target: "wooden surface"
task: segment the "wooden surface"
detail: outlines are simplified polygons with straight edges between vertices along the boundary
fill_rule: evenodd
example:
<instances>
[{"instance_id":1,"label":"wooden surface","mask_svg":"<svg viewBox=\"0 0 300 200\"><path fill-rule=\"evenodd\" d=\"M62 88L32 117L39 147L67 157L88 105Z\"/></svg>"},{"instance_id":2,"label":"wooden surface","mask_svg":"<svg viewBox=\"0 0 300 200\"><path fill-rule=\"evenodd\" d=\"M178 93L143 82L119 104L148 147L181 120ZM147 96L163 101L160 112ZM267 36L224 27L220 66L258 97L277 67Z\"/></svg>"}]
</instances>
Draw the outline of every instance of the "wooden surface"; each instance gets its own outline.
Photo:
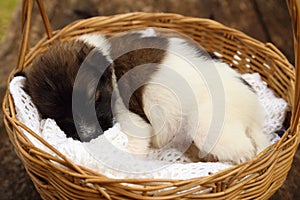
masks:
<instances>
[{"instance_id":1,"label":"wooden surface","mask_svg":"<svg viewBox=\"0 0 300 200\"><path fill-rule=\"evenodd\" d=\"M284 0L178 0L145 0L141 1L131 0L87 0L83 1L77 0L53 0L51 1L45 1L47 10L53 29L58 29L71 22L77 19L100 15L109 15L136 11L151 12L171 12L191 16L209 18L216 20L230 27L235 28L263 42L272 42L283 52L292 63L294 58L292 46L291 24L287 9ZM3 126L1 112L0 131L0 155L2 159L0 161L0 199L40 199L22 165L20 161L15 154ZM6 81L8 74L16 64L20 33L20 6L16 10L10 28L0 44L0 99L2 99L6 85ZM300 164L300 152L298 151L294 161L293 166L287 180L280 190L271 199L300 199L300 191L298 188L300 184L300 174L298 171ZM30 43L35 44L44 32L41 19L36 9L34 9L32 27L30 38Z\"/></svg>"}]
</instances>

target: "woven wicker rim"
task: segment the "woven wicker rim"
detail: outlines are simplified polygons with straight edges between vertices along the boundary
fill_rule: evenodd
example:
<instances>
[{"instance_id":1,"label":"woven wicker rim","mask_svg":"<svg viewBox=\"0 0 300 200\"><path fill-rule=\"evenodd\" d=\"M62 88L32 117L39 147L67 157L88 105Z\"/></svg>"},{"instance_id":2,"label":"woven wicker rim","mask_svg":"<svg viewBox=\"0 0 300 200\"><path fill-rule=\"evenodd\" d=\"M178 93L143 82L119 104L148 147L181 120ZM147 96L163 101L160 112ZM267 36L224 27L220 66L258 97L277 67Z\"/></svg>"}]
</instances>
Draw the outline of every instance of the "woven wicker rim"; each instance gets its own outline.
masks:
<instances>
[{"instance_id":1,"label":"woven wicker rim","mask_svg":"<svg viewBox=\"0 0 300 200\"><path fill-rule=\"evenodd\" d=\"M175 14L151 13L133 13L102 17L96 17L84 20L80 20L70 24L61 30L52 32L51 27L41 0L37 0L44 22L47 35L43 38L32 48L28 50L28 41L30 30L30 19L34 0L23 0L23 36L18 65L8 78L8 83L16 71L22 71L24 67L29 66L33 58L43 51L55 41L63 41L71 39L83 33L100 32L111 35L120 31L149 26L155 26L169 28L179 31L191 36L197 41L205 41L202 45L209 51L214 51L223 55L222 59L241 72L259 72L272 89L280 96L287 100L292 109L291 127L285 134L280 141L270 147L250 161L209 176L186 180L130 179L111 179L93 171L77 165L72 162L37 135L16 119L13 101L7 90L2 107L5 115L4 121L6 129L18 155L22 160L27 171L41 195L44 199L52 199L56 197L64 198L84 198L97 199L100 194L109 199L170 199L179 198L236 199L269 198L282 184L290 168L293 156L298 146L299 122L299 57L299 1L287 0L293 21L296 62L296 71L293 67L276 47L269 43L265 44L259 42L236 30L229 28L211 20L188 17ZM59 156L54 157L33 146L20 129L21 128L27 131ZM244 56L241 62L237 64L232 61L238 50ZM200 31L208 33L201 36ZM61 166L53 164L58 162ZM248 63L251 67L245 67ZM266 63L268 67L264 67ZM93 184L92 188L89 184Z\"/></svg>"}]
</instances>

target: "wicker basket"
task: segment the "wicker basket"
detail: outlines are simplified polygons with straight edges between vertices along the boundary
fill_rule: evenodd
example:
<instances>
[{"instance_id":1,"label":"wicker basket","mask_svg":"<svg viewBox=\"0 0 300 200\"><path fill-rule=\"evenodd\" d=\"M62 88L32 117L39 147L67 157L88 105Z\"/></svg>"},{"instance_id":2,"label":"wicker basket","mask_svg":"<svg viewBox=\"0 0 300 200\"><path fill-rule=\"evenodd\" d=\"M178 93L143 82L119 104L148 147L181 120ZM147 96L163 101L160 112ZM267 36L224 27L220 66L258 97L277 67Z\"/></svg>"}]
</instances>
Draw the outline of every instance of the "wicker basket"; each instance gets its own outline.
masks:
<instances>
[{"instance_id":1,"label":"wicker basket","mask_svg":"<svg viewBox=\"0 0 300 200\"><path fill-rule=\"evenodd\" d=\"M300 82L299 35L299 0L287 0L293 20L296 62L296 69L292 66L279 50L269 43L265 44L255 40L236 30L229 28L211 20L188 17L175 14L149 13L133 13L110 16L101 16L73 22L61 30L52 32L42 1L37 0L46 29L47 35L38 42L35 46L28 50L28 38L30 31L30 19L34 0L23 0L23 37L18 66L13 71L8 79L9 82L17 71L21 71L31 63L35 56L44 51L54 40L65 41L85 33L100 32L110 35L132 29L148 27L161 27L175 30L183 33L197 41L201 41L201 45L209 52L217 52L222 55L223 60L242 73L259 72L263 79L276 94L286 100L292 109L292 114L290 120L290 126L280 141L276 143L250 161L206 177L202 177L186 180L131 179L112 179L73 163L27 127L16 119L13 100L7 90L3 103L4 119L5 127L17 154L20 158L43 199L99 199L103 198L112 199L190 199L194 198L213 199L267 199L274 194L284 181L290 168L299 140L299 102ZM58 158L50 155L34 146L22 132L21 128L26 130L58 155ZM239 56L242 60L235 60L236 52L240 52Z\"/></svg>"}]
</instances>

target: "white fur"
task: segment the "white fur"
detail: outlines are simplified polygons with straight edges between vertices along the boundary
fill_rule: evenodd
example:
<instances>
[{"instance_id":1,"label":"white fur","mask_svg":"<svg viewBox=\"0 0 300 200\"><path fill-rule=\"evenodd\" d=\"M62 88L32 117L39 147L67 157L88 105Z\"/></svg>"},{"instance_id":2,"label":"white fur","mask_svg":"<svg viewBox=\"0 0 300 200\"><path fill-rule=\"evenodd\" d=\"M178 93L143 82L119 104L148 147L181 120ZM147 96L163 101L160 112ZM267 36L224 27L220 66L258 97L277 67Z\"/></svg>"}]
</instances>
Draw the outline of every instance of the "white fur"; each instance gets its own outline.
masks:
<instances>
[{"instance_id":1,"label":"white fur","mask_svg":"<svg viewBox=\"0 0 300 200\"><path fill-rule=\"evenodd\" d=\"M109 57L109 61L111 61L110 56L110 50L111 46L110 44L104 35L100 34L86 34L82 35L77 39L84 42L99 49L103 54L105 56Z\"/></svg>"},{"instance_id":2,"label":"white fur","mask_svg":"<svg viewBox=\"0 0 300 200\"><path fill-rule=\"evenodd\" d=\"M201 157L208 153L222 161L232 161L239 164L252 158L260 151L267 147L271 143L265 134L262 134L262 124L264 114L255 94L246 87L238 78L240 75L225 64L205 59L199 56L193 47L190 46L181 39L170 39L169 52L163 61L162 66L152 78L151 83L163 83L161 84L150 84L145 87L143 99L145 112L153 128L153 133L152 144L156 147L162 147L171 141L175 134L189 134L200 151L199 156ZM208 88L207 81L213 82L218 74L204 73L213 66L219 74L224 91L225 111L225 118L219 132L213 129L209 133L210 127L215 125L212 122L213 113L216 114L212 99L210 88ZM196 98L196 103L191 104L193 99L185 98L178 100L178 96L184 96L188 88L180 88L182 84L174 82L173 78L169 70L173 70L179 74L188 83ZM151 106L154 104L160 105L163 109L164 115L155 112L151 112ZM178 133L178 129L183 124L183 132ZM174 95L172 91L177 90L180 94ZM193 64L200 68L200 74L198 71ZM200 124L191 123L196 121ZM164 84L169 86L166 88ZM187 92L186 96L190 96Z\"/></svg>"},{"instance_id":3,"label":"white fur","mask_svg":"<svg viewBox=\"0 0 300 200\"><path fill-rule=\"evenodd\" d=\"M143 99L144 105L143 109L151 124L147 123L138 115L129 111L125 106L120 96L115 76L113 72L113 86L117 95L115 110L117 120L120 124L121 128L128 136L128 149L135 153L142 154L147 153L150 143L156 147L161 148L170 143L176 134L185 134L192 138L199 151L199 158L209 154L221 161L231 161L237 163L244 162L252 158L270 144L270 141L265 134L262 134L262 124L264 116L264 112L257 99L256 95L239 80L240 75L224 63L214 61L200 56L195 47L186 42L185 40L177 38L169 38L168 52L161 64L158 71L154 74L150 81L144 88ZM110 45L102 35L83 35L79 39L99 48L105 55L109 55ZM220 93L224 92L224 96L220 97L220 101L224 101L224 113L218 113L219 108L213 104L215 96L212 96L212 90L221 90ZM148 28L141 32L143 37L157 36L154 29ZM224 115L224 120L220 122L212 122L213 116L219 114L220 116ZM222 123L219 130L215 130L216 123ZM178 74L180 81L172 73ZM221 86L216 83L221 82Z\"/></svg>"},{"instance_id":4,"label":"white fur","mask_svg":"<svg viewBox=\"0 0 300 200\"><path fill-rule=\"evenodd\" d=\"M116 97L115 105L114 107L114 111L117 122L119 122L121 130L126 134L128 138L128 142L127 147L132 153L141 155L145 155L148 153L149 145L150 145L149 140L153 131L152 132L152 127L147 123L138 115L134 113L129 111L124 104L121 98L117 85L117 81L114 70L113 71L113 76L112 78L113 82L113 86Z\"/></svg>"},{"instance_id":5,"label":"white fur","mask_svg":"<svg viewBox=\"0 0 300 200\"><path fill-rule=\"evenodd\" d=\"M153 37L157 36L157 35L154 29L153 28L149 28L145 29L138 32L142 34L141 37L141 38L148 37Z\"/></svg>"}]
</instances>

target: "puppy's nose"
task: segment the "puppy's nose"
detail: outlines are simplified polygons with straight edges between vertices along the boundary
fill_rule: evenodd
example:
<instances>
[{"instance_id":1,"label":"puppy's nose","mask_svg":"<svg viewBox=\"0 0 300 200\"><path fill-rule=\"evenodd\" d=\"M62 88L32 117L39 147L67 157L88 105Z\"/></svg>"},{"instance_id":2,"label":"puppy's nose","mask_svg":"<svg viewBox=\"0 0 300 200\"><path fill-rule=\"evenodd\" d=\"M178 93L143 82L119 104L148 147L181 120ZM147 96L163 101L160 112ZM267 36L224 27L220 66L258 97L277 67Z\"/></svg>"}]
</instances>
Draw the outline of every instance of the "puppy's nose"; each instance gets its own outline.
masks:
<instances>
[{"instance_id":1,"label":"puppy's nose","mask_svg":"<svg viewBox=\"0 0 300 200\"><path fill-rule=\"evenodd\" d=\"M103 131L96 126L94 125L81 124L80 126L80 130L78 132L79 138L80 136L81 141L85 142L89 142L91 140L96 138L100 135L103 134Z\"/></svg>"}]
</instances>

